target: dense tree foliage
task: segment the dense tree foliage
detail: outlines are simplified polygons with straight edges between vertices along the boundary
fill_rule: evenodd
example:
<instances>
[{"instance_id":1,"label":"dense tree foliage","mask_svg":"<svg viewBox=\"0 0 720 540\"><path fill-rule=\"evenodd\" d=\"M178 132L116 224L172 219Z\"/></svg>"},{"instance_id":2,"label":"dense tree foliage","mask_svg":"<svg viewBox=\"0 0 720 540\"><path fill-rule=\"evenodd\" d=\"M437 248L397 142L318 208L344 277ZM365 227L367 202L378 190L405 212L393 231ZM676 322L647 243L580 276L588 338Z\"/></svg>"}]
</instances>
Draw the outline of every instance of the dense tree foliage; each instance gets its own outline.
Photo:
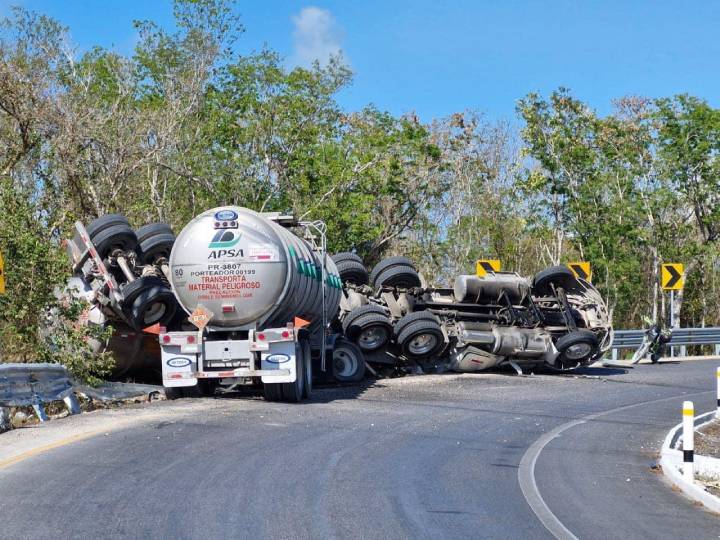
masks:
<instances>
[{"instance_id":1,"label":"dense tree foliage","mask_svg":"<svg viewBox=\"0 0 720 540\"><path fill-rule=\"evenodd\" d=\"M264 211L291 210L303 218L326 221L332 251L356 249L370 264L391 253L413 256L431 283L443 284L460 272L472 272L475 258L501 258L504 268L529 275L547 265L582 259L592 262L595 282L609 298L617 327L638 327L644 315L666 316L666 306L658 286L658 265L666 261L685 262L689 276L681 312L683 325L717 324L718 276L720 111L689 95L656 100L634 97L618 100L613 113L602 118L563 88L546 97L531 94L517 102L522 131L505 122L490 122L470 110L424 124L413 114L396 116L371 106L358 111L342 110L335 96L351 82L352 73L339 57L310 69L288 67L272 49L239 56L232 46L243 30L232 5L222 0L176 0L176 30L170 32L148 20L135 23L141 38L131 56L98 47L80 54L69 48L65 29L47 17L16 9L0 31L0 246L7 263L8 294L0 298L0 360L49 358L52 354L38 333L46 307L53 307L55 290L69 274L60 239L70 235L75 219L87 221L107 212L123 212L136 226L161 219L178 229L203 209L232 203ZM82 363L81 336L75 334L63 342L61 361Z\"/></svg>"}]
</instances>

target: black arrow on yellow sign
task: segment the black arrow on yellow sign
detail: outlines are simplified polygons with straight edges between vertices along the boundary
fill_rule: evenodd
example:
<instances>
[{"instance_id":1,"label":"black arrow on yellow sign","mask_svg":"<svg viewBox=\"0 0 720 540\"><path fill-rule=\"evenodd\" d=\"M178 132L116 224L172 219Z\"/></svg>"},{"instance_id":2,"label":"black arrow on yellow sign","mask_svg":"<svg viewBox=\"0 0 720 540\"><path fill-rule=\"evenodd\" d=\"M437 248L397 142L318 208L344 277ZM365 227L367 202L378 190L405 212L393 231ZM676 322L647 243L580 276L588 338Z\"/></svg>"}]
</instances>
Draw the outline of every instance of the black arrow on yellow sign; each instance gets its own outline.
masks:
<instances>
[{"instance_id":1,"label":"black arrow on yellow sign","mask_svg":"<svg viewBox=\"0 0 720 540\"><path fill-rule=\"evenodd\" d=\"M585 280L590 281L591 277L590 262L572 262L567 265L570 270L574 273L577 278Z\"/></svg>"},{"instance_id":2,"label":"black arrow on yellow sign","mask_svg":"<svg viewBox=\"0 0 720 540\"><path fill-rule=\"evenodd\" d=\"M499 272L501 268L501 264L500 260L492 259L488 260L476 260L476 275L481 278L489 273Z\"/></svg>"},{"instance_id":3,"label":"black arrow on yellow sign","mask_svg":"<svg viewBox=\"0 0 720 540\"><path fill-rule=\"evenodd\" d=\"M677 268L677 265L673 264L668 264L664 265L663 264L664 276L662 287L666 289L674 289L679 288L681 280L683 279L683 272Z\"/></svg>"},{"instance_id":4,"label":"black arrow on yellow sign","mask_svg":"<svg viewBox=\"0 0 720 540\"><path fill-rule=\"evenodd\" d=\"M487 261L481 261L480 264L483 269L486 273L490 273L495 271L492 265Z\"/></svg>"}]
</instances>

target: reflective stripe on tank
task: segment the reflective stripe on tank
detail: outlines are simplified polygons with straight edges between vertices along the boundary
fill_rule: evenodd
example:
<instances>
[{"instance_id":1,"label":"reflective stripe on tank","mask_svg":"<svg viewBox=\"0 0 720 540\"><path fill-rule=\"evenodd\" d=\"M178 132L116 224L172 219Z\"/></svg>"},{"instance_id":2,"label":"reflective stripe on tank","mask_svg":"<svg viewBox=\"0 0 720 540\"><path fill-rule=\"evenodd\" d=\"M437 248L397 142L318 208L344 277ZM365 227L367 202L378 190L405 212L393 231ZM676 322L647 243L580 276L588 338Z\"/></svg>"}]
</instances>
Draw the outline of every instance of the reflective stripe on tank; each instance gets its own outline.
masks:
<instances>
[{"instance_id":1,"label":"reflective stripe on tank","mask_svg":"<svg viewBox=\"0 0 720 540\"><path fill-rule=\"evenodd\" d=\"M299 257L293 246L289 246L288 250L290 254L296 261L299 273L313 278L317 280L322 280L322 271L321 267ZM332 274L327 274L326 283L330 286L337 289L342 289L342 282L338 275Z\"/></svg>"}]
</instances>

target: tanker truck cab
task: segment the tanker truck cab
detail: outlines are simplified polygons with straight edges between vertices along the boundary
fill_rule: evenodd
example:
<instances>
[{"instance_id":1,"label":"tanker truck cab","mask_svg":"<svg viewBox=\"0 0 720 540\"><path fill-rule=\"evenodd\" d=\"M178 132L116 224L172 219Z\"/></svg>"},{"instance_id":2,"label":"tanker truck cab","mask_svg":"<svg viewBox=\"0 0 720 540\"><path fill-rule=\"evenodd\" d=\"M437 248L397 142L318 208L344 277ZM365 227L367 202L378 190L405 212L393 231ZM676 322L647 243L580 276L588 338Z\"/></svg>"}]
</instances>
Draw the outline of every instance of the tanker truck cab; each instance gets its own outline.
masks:
<instances>
[{"instance_id":1,"label":"tanker truck cab","mask_svg":"<svg viewBox=\"0 0 720 540\"><path fill-rule=\"evenodd\" d=\"M342 287L335 264L325 253L325 228L322 222L297 223L291 216L260 214L241 207L230 206L210 210L194 218L178 236L170 256L168 273L173 292L194 327L161 329L159 337L162 355L162 374L167 396L171 398L196 394L217 387L262 382L266 400L296 402L309 397L312 387L311 341L320 349L324 367L325 339L330 322L338 311ZM290 231L290 226L300 231L302 237Z\"/></svg>"}]
</instances>

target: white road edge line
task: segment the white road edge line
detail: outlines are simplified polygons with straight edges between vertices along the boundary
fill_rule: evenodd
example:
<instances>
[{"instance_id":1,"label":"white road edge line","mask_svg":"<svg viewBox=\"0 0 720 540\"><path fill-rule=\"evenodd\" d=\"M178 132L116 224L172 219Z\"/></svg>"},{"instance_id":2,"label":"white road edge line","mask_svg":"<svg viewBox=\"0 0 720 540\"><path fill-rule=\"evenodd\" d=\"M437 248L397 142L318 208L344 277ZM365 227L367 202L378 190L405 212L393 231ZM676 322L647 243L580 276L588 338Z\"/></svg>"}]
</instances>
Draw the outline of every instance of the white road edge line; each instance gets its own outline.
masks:
<instances>
[{"instance_id":1,"label":"white road edge line","mask_svg":"<svg viewBox=\"0 0 720 540\"><path fill-rule=\"evenodd\" d=\"M716 392L713 390L673 396L624 406L593 414L568 422L557 427L543 435L534 442L523 455L520 462L518 472L518 479L521 490L529 506L548 531L556 538L560 540L577 540L577 538L559 519L550 509L541 495L535 479L535 466L538 458L546 445L556 438L563 432L571 428L603 416L645 405Z\"/></svg>"}]
</instances>

